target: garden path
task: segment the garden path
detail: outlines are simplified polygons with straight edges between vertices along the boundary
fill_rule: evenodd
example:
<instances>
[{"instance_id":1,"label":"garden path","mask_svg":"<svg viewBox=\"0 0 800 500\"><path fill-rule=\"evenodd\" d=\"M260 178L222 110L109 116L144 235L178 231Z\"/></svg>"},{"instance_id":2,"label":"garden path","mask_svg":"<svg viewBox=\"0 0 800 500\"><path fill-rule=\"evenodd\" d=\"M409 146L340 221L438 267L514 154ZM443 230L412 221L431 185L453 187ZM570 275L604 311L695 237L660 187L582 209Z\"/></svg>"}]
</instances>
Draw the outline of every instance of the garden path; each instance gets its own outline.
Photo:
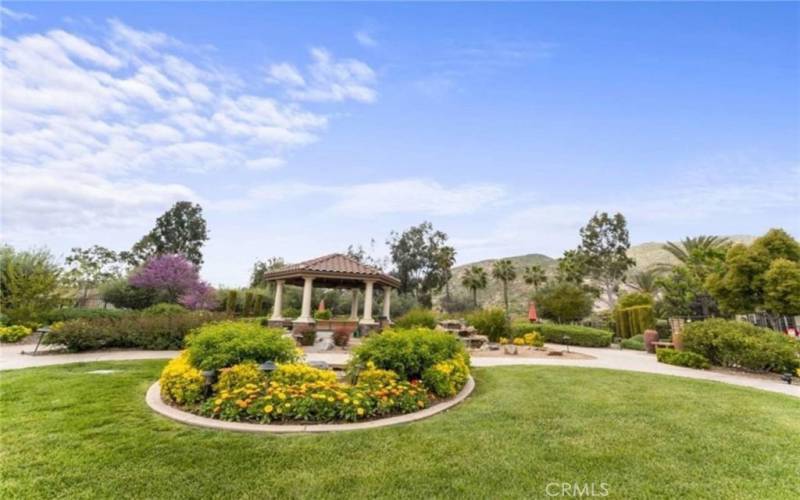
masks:
<instances>
[{"instance_id":1,"label":"garden path","mask_svg":"<svg viewBox=\"0 0 800 500\"><path fill-rule=\"evenodd\" d=\"M498 357L472 357L472 364L477 367L524 365L567 366L613 369L651 373L714 381L764 390L796 397L800 397L800 381L795 380L795 385L786 384L776 375L754 375L731 372L719 369L705 370L697 370L658 363L653 355L638 351L598 348L569 347L571 351L583 353L593 357L593 359L570 359L554 357L542 358L531 358L510 356ZM69 354L46 354L34 356L20 354L21 349L30 350L34 346L28 345L1 345L0 350L0 370L14 369L72 363L120 360L168 359L177 355L178 351L109 350L93 352ZM349 356L344 353L308 353L307 358L314 361L323 361L333 364L344 364ZM548 345L553 349L563 349L564 346Z\"/></svg>"}]
</instances>

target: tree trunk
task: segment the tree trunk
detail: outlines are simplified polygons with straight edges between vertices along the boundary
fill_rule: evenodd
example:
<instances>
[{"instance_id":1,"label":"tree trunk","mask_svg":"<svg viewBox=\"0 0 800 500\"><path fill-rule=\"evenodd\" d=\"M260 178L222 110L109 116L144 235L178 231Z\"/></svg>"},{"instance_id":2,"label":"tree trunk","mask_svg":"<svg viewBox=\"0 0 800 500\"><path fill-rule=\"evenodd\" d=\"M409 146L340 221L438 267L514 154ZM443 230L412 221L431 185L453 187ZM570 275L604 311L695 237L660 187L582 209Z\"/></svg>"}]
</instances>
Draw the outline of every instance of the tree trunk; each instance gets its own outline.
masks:
<instances>
[{"instance_id":1,"label":"tree trunk","mask_svg":"<svg viewBox=\"0 0 800 500\"><path fill-rule=\"evenodd\" d=\"M477 288L472 288L473 296L474 307L477 309L478 305L477 298Z\"/></svg>"},{"instance_id":2,"label":"tree trunk","mask_svg":"<svg viewBox=\"0 0 800 500\"><path fill-rule=\"evenodd\" d=\"M507 281L504 280L503 283L504 299L506 311L506 316L509 316L510 314L509 301L508 296Z\"/></svg>"}]
</instances>

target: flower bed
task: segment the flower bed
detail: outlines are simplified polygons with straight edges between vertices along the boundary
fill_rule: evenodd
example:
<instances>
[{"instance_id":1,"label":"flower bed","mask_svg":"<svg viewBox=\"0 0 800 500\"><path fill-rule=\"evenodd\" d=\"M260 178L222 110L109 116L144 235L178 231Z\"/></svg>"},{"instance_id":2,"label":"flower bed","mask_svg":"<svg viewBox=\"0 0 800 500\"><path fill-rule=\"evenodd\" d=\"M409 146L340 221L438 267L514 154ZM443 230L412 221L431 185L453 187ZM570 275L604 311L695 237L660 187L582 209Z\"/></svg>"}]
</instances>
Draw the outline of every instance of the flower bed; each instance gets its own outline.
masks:
<instances>
[{"instance_id":1,"label":"flower bed","mask_svg":"<svg viewBox=\"0 0 800 500\"><path fill-rule=\"evenodd\" d=\"M286 337L275 338L271 332L256 325L233 322L224 322L202 327L188 337L186 351L168 363L160 379L160 394L163 401L195 415L231 422L274 423L292 424L356 422L412 413L425 409L442 400L456 396L469 382L469 357L457 339L452 345L447 334L426 329L390 331L367 339L358 350L360 354L349 367L346 381L332 371L297 362L294 347L281 341ZM385 368L408 360L409 353L399 347L415 346L424 348L437 347L414 361L413 370L399 372ZM218 349L229 352L235 345L236 357L211 350L215 339L223 339Z\"/></svg>"}]
</instances>

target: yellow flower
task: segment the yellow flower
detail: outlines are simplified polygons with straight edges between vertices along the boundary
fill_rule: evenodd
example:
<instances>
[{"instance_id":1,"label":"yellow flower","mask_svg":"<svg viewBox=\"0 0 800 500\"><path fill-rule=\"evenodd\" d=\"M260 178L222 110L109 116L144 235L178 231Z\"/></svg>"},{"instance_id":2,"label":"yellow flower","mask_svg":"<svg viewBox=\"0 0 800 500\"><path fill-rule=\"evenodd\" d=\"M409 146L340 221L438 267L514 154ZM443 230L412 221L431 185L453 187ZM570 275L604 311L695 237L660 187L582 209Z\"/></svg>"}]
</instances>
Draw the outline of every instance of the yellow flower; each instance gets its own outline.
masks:
<instances>
[{"instance_id":1,"label":"yellow flower","mask_svg":"<svg viewBox=\"0 0 800 500\"><path fill-rule=\"evenodd\" d=\"M357 413L359 416L363 416L365 412L366 411L362 408L361 407L357 408Z\"/></svg>"},{"instance_id":2,"label":"yellow flower","mask_svg":"<svg viewBox=\"0 0 800 500\"><path fill-rule=\"evenodd\" d=\"M264 408L264 412L267 413L271 413L274 409L272 405L266 405Z\"/></svg>"},{"instance_id":3,"label":"yellow flower","mask_svg":"<svg viewBox=\"0 0 800 500\"><path fill-rule=\"evenodd\" d=\"M283 405L287 408L290 408L291 406L291 404L287 402L288 403L286 403Z\"/></svg>"},{"instance_id":4,"label":"yellow flower","mask_svg":"<svg viewBox=\"0 0 800 500\"><path fill-rule=\"evenodd\" d=\"M327 399L329 403L330 401L331 403L335 401L335 399L334 398L329 396Z\"/></svg>"}]
</instances>

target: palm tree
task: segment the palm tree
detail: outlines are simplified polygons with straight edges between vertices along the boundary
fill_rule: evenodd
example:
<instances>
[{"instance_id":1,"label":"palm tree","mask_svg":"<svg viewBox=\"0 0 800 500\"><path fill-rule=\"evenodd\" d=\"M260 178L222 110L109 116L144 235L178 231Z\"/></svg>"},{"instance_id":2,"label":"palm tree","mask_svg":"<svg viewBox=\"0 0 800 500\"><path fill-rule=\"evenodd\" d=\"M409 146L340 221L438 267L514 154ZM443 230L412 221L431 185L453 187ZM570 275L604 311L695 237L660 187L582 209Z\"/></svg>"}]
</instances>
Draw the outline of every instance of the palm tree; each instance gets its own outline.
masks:
<instances>
[{"instance_id":1,"label":"palm tree","mask_svg":"<svg viewBox=\"0 0 800 500\"><path fill-rule=\"evenodd\" d=\"M653 269L639 271L631 275L629 278L628 284L633 288L640 292L651 294L655 294L658 288L657 281L660 271Z\"/></svg>"},{"instance_id":2,"label":"palm tree","mask_svg":"<svg viewBox=\"0 0 800 500\"><path fill-rule=\"evenodd\" d=\"M701 235L696 237L686 237L678 243L668 242L661 248L672 255L681 263L687 265L692 261L694 255L704 255L712 251L724 251L731 243L729 239L725 237Z\"/></svg>"},{"instance_id":3,"label":"palm tree","mask_svg":"<svg viewBox=\"0 0 800 500\"><path fill-rule=\"evenodd\" d=\"M516 271L512 262L508 259L503 259L495 262L492 271L492 276L496 279L500 280L503 284L504 302L505 302L506 312L507 316L510 315L510 311L508 295L508 282L513 281L516 277Z\"/></svg>"},{"instance_id":4,"label":"palm tree","mask_svg":"<svg viewBox=\"0 0 800 500\"><path fill-rule=\"evenodd\" d=\"M473 265L465 271L461 281L462 285L466 288L468 288L472 291L474 304L477 309L478 305L477 300L477 290L486 288L488 281L488 276L486 272L481 266Z\"/></svg>"},{"instance_id":5,"label":"palm tree","mask_svg":"<svg viewBox=\"0 0 800 500\"><path fill-rule=\"evenodd\" d=\"M532 285L535 293L538 291L538 287L547 282L547 275L541 265L531 265L523 269L523 279L526 284Z\"/></svg>"}]
</instances>

